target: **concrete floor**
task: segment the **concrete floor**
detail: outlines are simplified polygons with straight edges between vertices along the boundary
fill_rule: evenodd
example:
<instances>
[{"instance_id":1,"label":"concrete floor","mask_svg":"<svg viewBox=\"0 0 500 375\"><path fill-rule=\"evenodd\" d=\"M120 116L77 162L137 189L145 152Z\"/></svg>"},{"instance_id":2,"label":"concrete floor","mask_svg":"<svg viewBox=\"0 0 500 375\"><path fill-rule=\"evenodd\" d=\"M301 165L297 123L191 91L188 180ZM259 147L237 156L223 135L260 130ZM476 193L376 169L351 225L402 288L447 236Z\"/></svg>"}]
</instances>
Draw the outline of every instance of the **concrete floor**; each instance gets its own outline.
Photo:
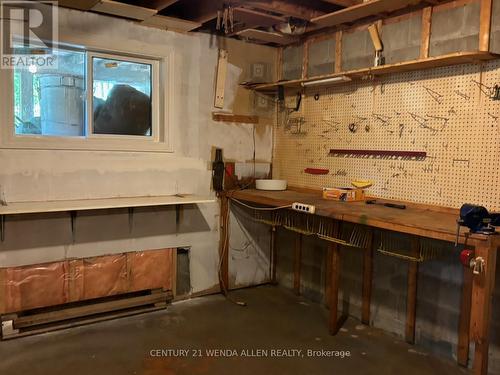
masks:
<instances>
[{"instance_id":1,"label":"concrete floor","mask_svg":"<svg viewBox=\"0 0 500 375\"><path fill-rule=\"evenodd\" d=\"M350 318L336 337L327 334L327 311L321 306L295 296L289 291L280 287L262 286L231 292L233 298L247 302L248 307L240 307L226 301L220 294L177 303L162 311L100 323L42 335L0 342L0 374L58 375L103 374L175 375L190 374L346 374L377 375L381 374L428 375L467 374L465 370L450 362L443 361L378 330L366 327ZM309 357L307 350L325 350L350 352L350 357ZM187 357L176 357L174 353L165 352L165 356L151 356L158 350L190 349ZM285 357L283 349L293 349L303 351L295 357ZM231 349L224 356L220 353L209 356L208 349ZM260 357L242 357L242 349L248 354L260 355ZM193 357L201 352L202 357Z\"/></svg>"}]
</instances>

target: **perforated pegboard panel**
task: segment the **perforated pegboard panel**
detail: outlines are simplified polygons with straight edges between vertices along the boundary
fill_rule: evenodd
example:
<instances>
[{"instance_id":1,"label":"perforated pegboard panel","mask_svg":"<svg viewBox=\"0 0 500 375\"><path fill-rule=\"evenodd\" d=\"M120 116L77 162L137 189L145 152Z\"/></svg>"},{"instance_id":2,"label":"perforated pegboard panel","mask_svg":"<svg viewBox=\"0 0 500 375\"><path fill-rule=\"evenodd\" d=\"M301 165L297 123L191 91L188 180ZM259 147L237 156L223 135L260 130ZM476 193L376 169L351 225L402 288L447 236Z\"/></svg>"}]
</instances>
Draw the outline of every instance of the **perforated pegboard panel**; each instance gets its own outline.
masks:
<instances>
[{"instance_id":1,"label":"perforated pegboard panel","mask_svg":"<svg viewBox=\"0 0 500 375\"><path fill-rule=\"evenodd\" d=\"M500 210L500 101L492 101L489 97L491 88L500 82L500 60L479 65L465 65L404 73L380 78L375 82L353 83L325 88L307 88L300 112L288 114L286 110L280 111L275 136L274 177L288 179L289 185L318 188L325 186L349 186L353 179L369 179L375 181L368 193L379 197L452 207L458 207L465 202L481 204L492 210ZM328 156L329 150L334 148L412 151L426 151L428 156L424 161L347 158ZM303 173L309 167L330 169L328 175L312 175ZM355 124L356 132L349 130L349 124ZM287 95L295 95L297 90L290 90ZM319 94L319 99L315 101L314 94Z\"/></svg>"}]
</instances>

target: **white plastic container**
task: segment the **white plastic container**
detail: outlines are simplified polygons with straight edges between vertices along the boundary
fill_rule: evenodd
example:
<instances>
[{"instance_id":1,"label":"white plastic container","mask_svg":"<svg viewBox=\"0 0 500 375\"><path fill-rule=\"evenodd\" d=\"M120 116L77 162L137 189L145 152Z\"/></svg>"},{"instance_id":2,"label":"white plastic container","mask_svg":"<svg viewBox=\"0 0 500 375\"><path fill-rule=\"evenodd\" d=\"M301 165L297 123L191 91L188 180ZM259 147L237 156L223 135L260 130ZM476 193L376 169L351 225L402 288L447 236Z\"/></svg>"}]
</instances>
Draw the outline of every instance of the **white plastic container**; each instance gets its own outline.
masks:
<instances>
[{"instance_id":1,"label":"white plastic container","mask_svg":"<svg viewBox=\"0 0 500 375\"><path fill-rule=\"evenodd\" d=\"M256 180L256 189L259 190L279 191L286 190L287 188L287 181L285 180L263 179L260 179Z\"/></svg>"}]
</instances>

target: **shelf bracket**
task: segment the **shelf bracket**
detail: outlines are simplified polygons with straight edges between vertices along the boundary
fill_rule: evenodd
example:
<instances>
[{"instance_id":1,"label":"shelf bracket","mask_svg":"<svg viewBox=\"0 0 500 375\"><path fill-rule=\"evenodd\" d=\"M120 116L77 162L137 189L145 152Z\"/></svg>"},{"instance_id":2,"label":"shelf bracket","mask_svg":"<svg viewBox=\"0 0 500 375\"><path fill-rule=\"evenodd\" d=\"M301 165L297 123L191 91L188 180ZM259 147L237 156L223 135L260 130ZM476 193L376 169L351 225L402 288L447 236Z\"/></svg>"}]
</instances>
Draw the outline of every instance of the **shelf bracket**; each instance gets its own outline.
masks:
<instances>
[{"instance_id":1,"label":"shelf bracket","mask_svg":"<svg viewBox=\"0 0 500 375\"><path fill-rule=\"evenodd\" d=\"M3 243L5 240L5 222L6 220L5 215L0 215L0 241Z\"/></svg>"},{"instance_id":2,"label":"shelf bracket","mask_svg":"<svg viewBox=\"0 0 500 375\"><path fill-rule=\"evenodd\" d=\"M76 223L77 211L72 211L70 212L71 220L71 228L72 238L72 242L75 243L76 235Z\"/></svg>"},{"instance_id":3,"label":"shelf bracket","mask_svg":"<svg viewBox=\"0 0 500 375\"><path fill-rule=\"evenodd\" d=\"M133 229L134 219L134 209L133 207L129 207L128 210L128 217L129 233L131 233Z\"/></svg>"}]
</instances>

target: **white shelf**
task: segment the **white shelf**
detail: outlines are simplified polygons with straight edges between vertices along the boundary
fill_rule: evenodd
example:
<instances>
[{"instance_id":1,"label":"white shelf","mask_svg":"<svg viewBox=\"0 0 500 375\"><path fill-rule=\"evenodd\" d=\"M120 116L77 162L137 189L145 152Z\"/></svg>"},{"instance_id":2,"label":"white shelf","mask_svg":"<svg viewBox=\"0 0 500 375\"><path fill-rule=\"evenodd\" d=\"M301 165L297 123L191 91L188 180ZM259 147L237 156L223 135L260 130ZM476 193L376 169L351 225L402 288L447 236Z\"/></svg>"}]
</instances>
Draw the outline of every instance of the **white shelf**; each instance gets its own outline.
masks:
<instances>
[{"instance_id":1,"label":"white shelf","mask_svg":"<svg viewBox=\"0 0 500 375\"><path fill-rule=\"evenodd\" d=\"M15 202L0 206L0 215L28 214L37 213L60 212L72 211L93 210L116 208L126 208L156 206L180 205L191 204L212 203L216 201L214 198L189 194L177 194L179 195L165 196L125 197L97 199L67 200L32 202Z\"/></svg>"}]
</instances>

